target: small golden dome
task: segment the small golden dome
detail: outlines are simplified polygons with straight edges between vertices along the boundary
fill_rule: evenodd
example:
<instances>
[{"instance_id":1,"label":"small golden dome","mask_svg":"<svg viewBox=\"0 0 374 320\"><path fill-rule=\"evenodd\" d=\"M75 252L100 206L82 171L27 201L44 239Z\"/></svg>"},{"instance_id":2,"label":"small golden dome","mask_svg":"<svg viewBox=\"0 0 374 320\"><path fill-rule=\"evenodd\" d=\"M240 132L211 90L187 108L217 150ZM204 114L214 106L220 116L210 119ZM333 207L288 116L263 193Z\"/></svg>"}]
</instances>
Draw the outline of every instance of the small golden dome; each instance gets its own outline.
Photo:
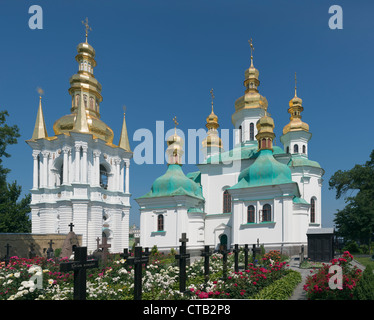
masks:
<instances>
[{"instance_id":1,"label":"small golden dome","mask_svg":"<svg viewBox=\"0 0 374 320\"><path fill-rule=\"evenodd\" d=\"M273 131L275 124L274 126L274 121L270 116L269 117L267 112L265 112L265 115L258 120L256 126L258 131L262 131L266 129L267 130L271 130Z\"/></svg>"},{"instance_id":2,"label":"small golden dome","mask_svg":"<svg viewBox=\"0 0 374 320\"><path fill-rule=\"evenodd\" d=\"M184 140L178 135L176 131L176 127L178 124L176 117L173 120L175 124L175 129L174 134L167 138L167 146L166 153L168 156L168 164L180 164L181 166L182 160L182 156L184 152L183 149Z\"/></svg>"},{"instance_id":3,"label":"small golden dome","mask_svg":"<svg viewBox=\"0 0 374 320\"><path fill-rule=\"evenodd\" d=\"M288 113L292 116L290 117L290 121L283 129L283 134L285 134L291 131L304 131L309 132L309 125L301 120L302 116L301 117L301 112L304 110L302 104L302 99L297 96L296 88L296 84L295 87L295 95L289 102L289 106ZM295 77L295 83L296 81L296 75Z\"/></svg>"},{"instance_id":4,"label":"small golden dome","mask_svg":"<svg viewBox=\"0 0 374 320\"><path fill-rule=\"evenodd\" d=\"M275 137L274 130L274 120L269 116L268 115L266 111L265 110L265 115L258 120L256 125L257 127L258 132L256 136L256 138L258 141L258 148L259 150L264 149L268 149L272 150L273 145L273 141Z\"/></svg>"}]
</instances>

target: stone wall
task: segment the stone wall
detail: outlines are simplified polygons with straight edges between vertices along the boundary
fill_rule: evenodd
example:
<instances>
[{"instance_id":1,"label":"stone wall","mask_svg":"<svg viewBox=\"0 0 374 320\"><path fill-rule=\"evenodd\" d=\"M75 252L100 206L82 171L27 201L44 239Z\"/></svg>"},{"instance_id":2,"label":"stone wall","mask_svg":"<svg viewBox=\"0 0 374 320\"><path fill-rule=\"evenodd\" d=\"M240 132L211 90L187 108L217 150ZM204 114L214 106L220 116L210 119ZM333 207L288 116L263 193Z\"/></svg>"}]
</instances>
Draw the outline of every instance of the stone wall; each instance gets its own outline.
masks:
<instances>
[{"instance_id":1,"label":"stone wall","mask_svg":"<svg viewBox=\"0 0 374 320\"><path fill-rule=\"evenodd\" d=\"M55 243L51 246L55 250L62 247L67 234L42 234L20 233L0 233L0 261L4 258L6 254L6 249L5 247L8 243L11 247L9 251L9 256L17 256L21 258L29 258L30 245L32 242L35 246L34 249L37 256L46 257L48 252L46 252L49 247L49 241L51 240ZM80 245L82 242L82 235L77 235L79 240Z\"/></svg>"}]
</instances>

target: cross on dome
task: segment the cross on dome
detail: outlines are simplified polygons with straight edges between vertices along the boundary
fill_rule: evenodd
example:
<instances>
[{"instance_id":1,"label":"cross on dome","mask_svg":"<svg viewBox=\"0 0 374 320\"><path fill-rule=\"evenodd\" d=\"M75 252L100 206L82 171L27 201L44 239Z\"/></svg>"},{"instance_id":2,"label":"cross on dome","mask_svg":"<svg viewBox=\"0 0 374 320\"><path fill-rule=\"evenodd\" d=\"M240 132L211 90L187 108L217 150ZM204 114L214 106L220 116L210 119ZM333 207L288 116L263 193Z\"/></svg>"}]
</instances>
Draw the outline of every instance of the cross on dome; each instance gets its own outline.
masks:
<instances>
[{"instance_id":1,"label":"cross on dome","mask_svg":"<svg viewBox=\"0 0 374 320\"><path fill-rule=\"evenodd\" d=\"M92 29L89 25L88 23L88 19L87 16L85 21L82 21L82 23L85 27L85 31L86 43L87 43L88 32L92 31Z\"/></svg>"}]
</instances>

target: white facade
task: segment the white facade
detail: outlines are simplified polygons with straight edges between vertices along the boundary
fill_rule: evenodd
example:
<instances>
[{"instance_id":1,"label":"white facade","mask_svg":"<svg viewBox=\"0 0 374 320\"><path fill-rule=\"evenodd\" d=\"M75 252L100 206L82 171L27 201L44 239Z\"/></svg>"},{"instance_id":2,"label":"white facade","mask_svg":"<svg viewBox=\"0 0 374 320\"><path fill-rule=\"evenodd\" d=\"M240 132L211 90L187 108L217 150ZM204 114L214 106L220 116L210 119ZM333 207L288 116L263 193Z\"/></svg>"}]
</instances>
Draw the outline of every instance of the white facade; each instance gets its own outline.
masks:
<instances>
[{"instance_id":1,"label":"white facade","mask_svg":"<svg viewBox=\"0 0 374 320\"><path fill-rule=\"evenodd\" d=\"M54 140L39 139L35 141L27 141L33 150L34 169L31 207L32 221L32 233L69 233L69 223L74 223L74 233L83 235L82 246L87 246L89 252L97 248L96 238L106 236L111 245L110 252L119 252L128 247L128 236L130 207L129 178L129 167L132 154L120 148L109 146L103 141L99 139L94 139L92 135L72 132L68 135L58 135Z\"/></svg>"}]
</instances>

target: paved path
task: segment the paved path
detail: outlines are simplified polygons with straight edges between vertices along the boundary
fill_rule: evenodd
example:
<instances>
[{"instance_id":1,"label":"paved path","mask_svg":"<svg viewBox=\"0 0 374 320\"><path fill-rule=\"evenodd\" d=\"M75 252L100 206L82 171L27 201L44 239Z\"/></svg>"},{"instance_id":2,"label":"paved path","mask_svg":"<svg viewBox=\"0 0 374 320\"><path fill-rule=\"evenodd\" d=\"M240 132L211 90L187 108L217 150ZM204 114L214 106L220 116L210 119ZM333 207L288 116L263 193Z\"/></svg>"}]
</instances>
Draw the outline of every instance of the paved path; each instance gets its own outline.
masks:
<instances>
[{"instance_id":1,"label":"paved path","mask_svg":"<svg viewBox=\"0 0 374 320\"><path fill-rule=\"evenodd\" d=\"M298 284L289 300L307 300L306 293L303 289L303 287L306 281L307 276L308 276L312 274L310 271L314 269L305 269L299 268L299 257L297 256L293 256L288 264L289 264L289 268L297 271L300 272L302 277L302 281Z\"/></svg>"}]
</instances>

